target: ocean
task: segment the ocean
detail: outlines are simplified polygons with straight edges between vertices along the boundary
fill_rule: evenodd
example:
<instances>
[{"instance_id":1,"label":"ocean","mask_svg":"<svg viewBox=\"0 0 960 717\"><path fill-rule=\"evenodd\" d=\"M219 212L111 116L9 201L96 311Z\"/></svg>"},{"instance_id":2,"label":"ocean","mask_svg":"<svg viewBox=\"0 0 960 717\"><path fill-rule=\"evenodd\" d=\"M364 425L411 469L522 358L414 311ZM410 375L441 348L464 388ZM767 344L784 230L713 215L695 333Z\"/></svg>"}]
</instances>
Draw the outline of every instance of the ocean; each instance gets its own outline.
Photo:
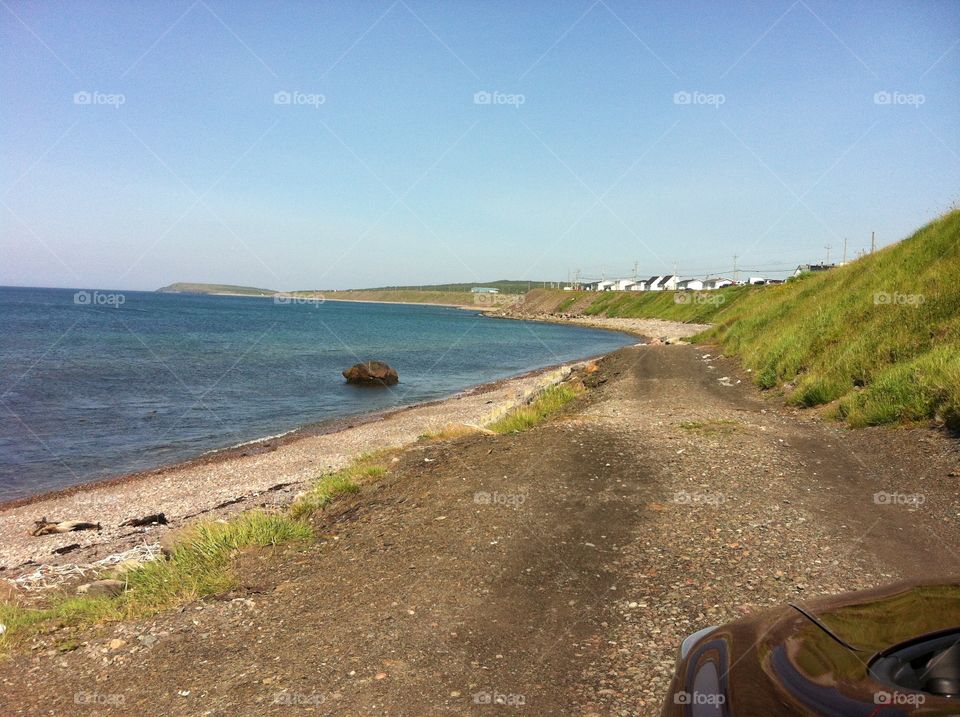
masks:
<instances>
[{"instance_id":1,"label":"ocean","mask_svg":"<svg viewBox=\"0 0 960 717\"><path fill-rule=\"evenodd\" d=\"M628 335L579 327L485 318L477 312L454 308L374 303L276 301L271 298L0 287L0 502L181 461L203 453L325 421L441 398L478 384L616 349L636 341ZM341 370L371 358L386 361L400 373L400 385L373 389L346 385Z\"/></svg>"}]
</instances>

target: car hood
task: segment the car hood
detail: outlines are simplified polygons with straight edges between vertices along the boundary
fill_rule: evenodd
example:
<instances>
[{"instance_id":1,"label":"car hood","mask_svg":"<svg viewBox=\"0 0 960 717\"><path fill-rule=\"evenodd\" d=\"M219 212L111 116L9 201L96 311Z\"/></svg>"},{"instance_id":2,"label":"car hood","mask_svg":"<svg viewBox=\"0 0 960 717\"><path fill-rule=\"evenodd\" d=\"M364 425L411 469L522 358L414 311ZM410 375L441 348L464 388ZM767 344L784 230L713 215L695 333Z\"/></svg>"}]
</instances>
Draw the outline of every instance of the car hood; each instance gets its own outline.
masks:
<instances>
[{"instance_id":1,"label":"car hood","mask_svg":"<svg viewBox=\"0 0 960 717\"><path fill-rule=\"evenodd\" d=\"M808 619L826 629L843 646L861 653L860 657L871 656L916 637L960 627L960 578L953 582L903 582L872 590L819 599L796 604L794 608L803 611Z\"/></svg>"},{"instance_id":2,"label":"car hood","mask_svg":"<svg viewBox=\"0 0 960 717\"><path fill-rule=\"evenodd\" d=\"M840 717L870 717L908 714L911 710L894 708L878 711L877 696L880 689L893 692L871 676L869 665L880 654L915 638L960 627L960 581L898 583L877 589L817 599L775 609L718 628L699 642L722 641L734 646L732 663L729 669L730 714L833 715ZM931 697L925 701L924 714L956 714L957 701Z\"/></svg>"}]
</instances>

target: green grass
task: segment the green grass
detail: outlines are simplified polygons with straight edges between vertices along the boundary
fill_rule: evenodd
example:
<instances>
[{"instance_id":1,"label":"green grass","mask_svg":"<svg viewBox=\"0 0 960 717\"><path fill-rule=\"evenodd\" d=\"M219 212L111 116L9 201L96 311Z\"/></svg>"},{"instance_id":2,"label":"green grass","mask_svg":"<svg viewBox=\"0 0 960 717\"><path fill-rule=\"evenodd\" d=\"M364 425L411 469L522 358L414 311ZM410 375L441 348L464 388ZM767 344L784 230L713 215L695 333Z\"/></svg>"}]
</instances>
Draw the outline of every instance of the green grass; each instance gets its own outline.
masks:
<instances>
[{"instance_id":1,"label":"green grass","mask_svg":"<svg viewBox=\"0 0 960 717\"><path fill-rule=\"evenodd\" d=\"M167 559L151 561L123 574L127 589L114 599L55 594L43 606L23 606L0 602L0 624L7 626L0 638L0 655L31 635L64 627L111 621L147 614L229 590L236 582L230 566L238 551L255 546L270 546L313 539L313 530L305 519L325 507L338 496L358 492L363 482L380 477L387 472L386 463L397 451L387 450L363 455L346 469L319 477L307 494L292 504L286 513L269 513L253 509L224 522L212 521L197 523L183 530ZM61 650L75 649L77 645L68 640L60 645Z\"/></svg>"},{"instance_id":2,"label":"green grass","mask_svg":"<svg viewBox=\"0 0 960 717\"><path fill-rule=\"evenodd\" d=\"M359 492L362 483L382 476L387 472L386 461L395 451L382 451L363 455L353 464L341 470L320 476L308 491L291 505L289 510L291 517L297 520L307 518L326 507L337 497Z\"/></svg>"},{"instance_id":3,"label":"green grass","mask_svg":"<svg viewBox=\"0 0 960 717\"><path fill-rule=\"evenodd\" d=\"M167 560L152 561L127 574L128 588L121 599L137 610L159 608L225 591L232 585L233 579L228 568L231 558L240 549L255 546L270 546L300 540L309 540L313 534L309 526L286 515L249 511L225 523L207 522L197 524L187 529Z\"/></svg>"},{"instance_id":4,"label":"green grass","mask_svg":"<svg viewBox=\"0 0 960 717\"><path fill-rule=\"evenodd\" d=\"M768 287L741 286L731 286L716 291L686 292L601 292L585 310L584 314L629 318L656 318L691 323L712 323L721 312L729 309L750 294L756 293Z\"/></svg>"},{"instance_id":5,"label":"green grass","mask_svg":"<svg viewBox=\"0 0 960 717\"><path fill-rule=\"evenodd\" d=\"M954 429L960 429L960 211L952 211L900 242L841 268L752 292L716 314L717 325L696 339L720 342L725 353L739 356L745 365L753 369L756 383L764 389L789 383L788 400L796 405L815 406L837 401L835 414L855 426L918 421L936 417Z\"/></svg>"},{"instance_id":6,"label":"green grass","mask_svg":"<svg viewBox=\"0 0 960 717\"><path fill-rule=\"evenodd\" d=\"M855 427L936 419L960 431L960 210L952 210L900 242L831 271L805 275L780 285L731 287L709 292L577 292L576 299L588 303L583 313L596 316L650 318L714 324L713 328L692 338L694 343L720 343L726 355L736 355L752 370L755 383L763 389L781 387L792 404L809 407L831 404L834 415ZM557 313L559 305L572 306L570 292L535 290L528 294L524 306L529 312Z\"/></svg>"},{"instance_id":7,"label":"green grass","mask_svg":"<svg viewBox=\"0 0 960 717\"><path fill-rule=\"evenodd\" d=\"M0 655L29 636L63 627L94 624L154 613L163 609L228 591L236 582L230 566L238 551L255 546L270 546L313 539L313 530L305 519L330 504L336 497L357 492L363 482L380 477L387 472L386 463L397 451L387 450L363 455L346 469L319 477L307 494L294 502L286 513L269 513L258 510L245 512L225 522L213 521L197 523L183 530L167 559L150 561L122 575L127 590L115 598L98 598L55 593L43 606L23 606L0 602L0 624L7 626L0 638ZM62 650L76 649L77 645L68 640L59 645Z\"/></svg>"},{"instance_id":8,"label":"green grass","mask_svg":"<svg viewBox=\"0 0 960 717\"><path fill-rule=\"evenodd\" d=\"M318 291L297 291L289 292L289 296L302 297L316 297L319 293L328 300L413 303L440 304L462 306L471 306L475 305L479 308L489 307L492 303L483 303L483 299L477 299L475 295L469 292L434 291L410 289L397 289L393 290L347 290L322 292Z\"/></svg>"},{"instance_id":9,"label":"green grass","mask_svg":"<svg viewBox=\"0 0 960 717\"><path fill-rule=\"evenodd\" d=\"M529 404L513 410L487 427L491 430L501 434L524 431L541 423L549 417L557 412L582 392L582 388L577 388L568 384L559 384L545 389Z\"/></svg>"},{"instance_id":10,"label":"green grass","mask_svg":"<svg viewBox=\"0 0 960 717\"><path fill-rule=\"evenodd\" d=\"M228 590L234 582L230 569L231 560L237 551L254 546L266 546L311 539L313 534L309 526L284 515L249 510L228 522L203 522L187 528L175 546L169 560L153 560L125 574L128 589L116 598L56 595L44 606L21 606L0 602L0 622L8 628L0 637L0 652L4 652L30 635L60 627L103 622L152 613L165 608ZM62 649L70 649L70 644L65 644Z\"/></svg>"},{"instance_id":11,"label":"green grass","mask_svg":"<svg viewBox=\"0 0 960 717\"><path fill-rule=\"evenodd\" d=\"M408 291L457 292L470 292L472 288L478 287L495 288L505 294L522 294L535 287L546 286L548 282L524 280L494 280L486 282L467 282L410 286L394 286L372 287L358 290L363 291L395 291L399 290Z\"/></svg>"},{"instance_id":12,"label":"green grass","mask_svg":"<svg viewBox=\"0 0 960 717\"><path fill-rule=\"evenodd\" d=\"M535 289L527 294L523 307L537 313L564 313L579 302L588 302L583 310L584 315L629 318L655 318L692 323L712 323L716 317L747 296L769 287L731 286L716 291L662 292L635 292L623 291L594 293L590 292L567 292L559 290Z\"/></svg>"}]
</instances>

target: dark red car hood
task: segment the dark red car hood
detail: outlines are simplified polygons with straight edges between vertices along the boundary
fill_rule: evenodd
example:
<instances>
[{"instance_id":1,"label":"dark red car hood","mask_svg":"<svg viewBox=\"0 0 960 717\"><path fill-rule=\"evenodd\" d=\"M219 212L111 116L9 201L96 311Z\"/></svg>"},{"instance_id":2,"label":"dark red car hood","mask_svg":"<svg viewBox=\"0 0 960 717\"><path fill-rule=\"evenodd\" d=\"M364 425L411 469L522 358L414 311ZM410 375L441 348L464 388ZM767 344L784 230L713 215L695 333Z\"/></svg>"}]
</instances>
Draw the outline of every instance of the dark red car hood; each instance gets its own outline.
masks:
<instances>
[{"instance_id":1,"label":"dark red car hood","mask_svg":"<svg viewBox=\"0 0 960 717\"><path fill-rule=\"evenodd\" d=\"M873 590L813 600L789 607L778 608L719 628L703 641L722 641L730 645L730 664L726 678L729 693L725 713L735 715L836 715L840 717L893 717L897 715L960 715L959 700L930 695L922 698L922 704L883 705L877 703L877 695L885 690L894 694L898 689L880 683L870 674L869 665L879 654L922 636L960 628L960 579L956 582L900 583Z\"/></svg>"}]
</instances>

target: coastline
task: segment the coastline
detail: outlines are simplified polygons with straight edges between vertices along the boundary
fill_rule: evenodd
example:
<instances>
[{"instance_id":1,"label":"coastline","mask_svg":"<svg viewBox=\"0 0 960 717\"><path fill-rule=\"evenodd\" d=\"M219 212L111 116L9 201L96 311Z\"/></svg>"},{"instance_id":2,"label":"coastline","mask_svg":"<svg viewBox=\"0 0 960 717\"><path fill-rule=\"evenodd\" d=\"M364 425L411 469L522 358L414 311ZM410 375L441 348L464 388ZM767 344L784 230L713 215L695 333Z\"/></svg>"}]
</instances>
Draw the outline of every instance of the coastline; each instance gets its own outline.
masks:
<instances>
[{"instance_id":1,"label":"coastline","mask_svg":"<svg viewBox=\"0 0 960 717\"><path fill-rule=\"evenodd\" d=\"M423 434L461 423L480 429L526 401L544 388L565 379L574 368L600 358L602 354L566 364L555 365L481 384L441 399L307 425L274 437L267 437L208 452L183 461L145 471L111 477L0 503L0 571L10 580L31 572L41 583L46 568L62 565L82 565L135 548L156 545L163 534L196 518L220 518L231 513L256 507L274 507L290 503L294 495L323 473L344 468L362 454L377 449L411 445ZM102 529L36 537L29 535L35 521L42 517L57 520L81 520L101 523ZM127 520L163 512L169 525L134 528L120 526Z\"/></svg>"},{"instance_id":2,"label":"coastline","mask_svg":"<svg viewBox=\"0 0 960 717\"><path fill-rule=\"evenodd\" d=\"M429 306L466 309L475 309L481 312L485 310L483 306L465 303L427 302L403 301L369 299L355 299L333 298L323 293L320 303L332 302L349 303L362 303L385 304L415 306ZM173 291L155 293L186 296L211 296L271 299L277 296L284 296L315 301L316 297L302 296L295 292L277 292L273 294L252 294L221 292L179 292Z\"/></svg>"},{"instance_id":3,"label":"coastline","mask_svg":"<svg viewBox=\"0 0 960 717\"><path fill-rule=\"evenodd\" d=\"M0 503L0 571L12 579L30 573L42 583L45 569L66 565L83 565L136 548L155 548L163 534L197 518L215 519L255 507L271 508L286 505L317 476L346 467L359 456L372 450L413 445L421 435L459 424L480 429L567 376L576 368L601 358L602 354L563 364L558 364L477 385L441 399L305 425L287 432L204 453L187 460L148 470L108 478ZM634 319L581 322L577 318L512 316L487 311L486 316L524 320L551 320L651 337L696 333L701 327L654 320L643 322L644 334ZM29 533L40 516L55 520L81 520L101 523L103 529L35 537ZM123 521L163 512L169 525L141 528L122 527Z\"/></svg>"},{"instance_id":4,"label":"coastline","mask_svg":"<svg viewBox=\"0 0 960 717\"><path fill-rule=\"evenodd\" d=\"M262 436L235 444L203 451L193 456L148 469L99 478L26 496L0 501L0 515L9 510L102 488L107 488L129 482L147 479L178 469L187 469L225 461L232 458L242 458L277 449L287 444L306 438L330 435L375 422L389 420L413 410L438 406L464 397L488 393L512 382L536 377L561 368L566 365L577 365L602 358L606 354L598 354L565 364L555 364L467 387L460 391L440 398L389 408L364 412L305 424L277 434Z\"/></svg>"},{"instance_id":5,"label":"coastline","mask_svg":"<svg viewBox=\"0 0 960 717\"><path fill-rule=\"evenodd\" d=\"M494 318L507 319L567 325L571 324L595 329L616 331L647 339L669 343L682 339L687 339L710 328L710 324L687 323L653 318L648 319L642 318L614 317L545 313L534 313L526 314L520 311L500 311L493 310L484 312L487 317Z\"/></svg>"},{"instance_id":6,"label":"coastline","mask_svg":"<svg viewBox=\"0 0 960 717\"><path fill-rule=\"evenodd\" d=\"M463 304L432 302L389 301L372 299L348 299L330 298L325 294L321 302L360 303L385 304L415 306L428 306L452 308L465 309L475 309L482 312L484 308L471 304ZM311 297L302 297L308 299Z\"/></svg>"}]
</instances>

